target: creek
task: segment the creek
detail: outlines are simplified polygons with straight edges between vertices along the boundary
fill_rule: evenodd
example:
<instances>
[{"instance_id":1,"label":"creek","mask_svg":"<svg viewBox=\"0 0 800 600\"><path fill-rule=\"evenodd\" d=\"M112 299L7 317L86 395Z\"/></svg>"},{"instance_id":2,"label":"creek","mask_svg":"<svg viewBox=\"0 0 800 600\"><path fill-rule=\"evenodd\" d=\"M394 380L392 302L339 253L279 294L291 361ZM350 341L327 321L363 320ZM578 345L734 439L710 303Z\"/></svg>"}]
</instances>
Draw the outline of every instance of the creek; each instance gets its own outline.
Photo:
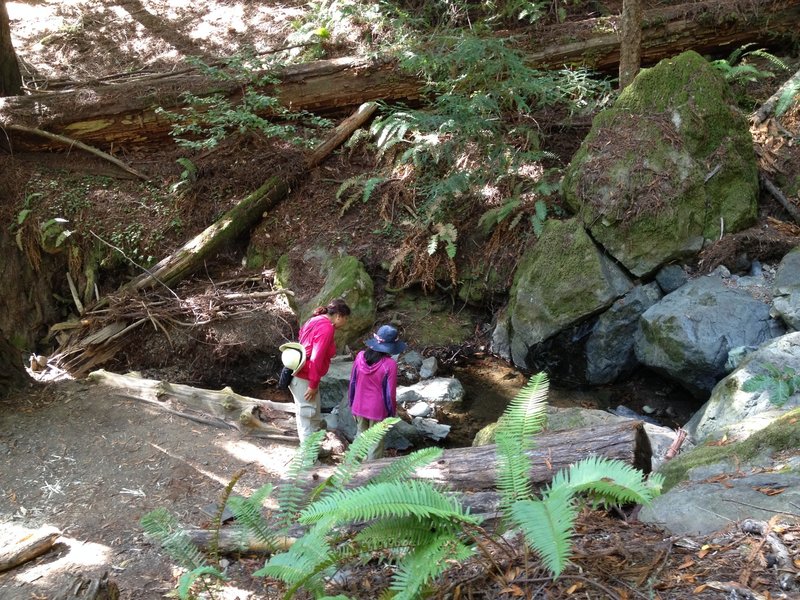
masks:
<instances>
[{"instance_id":1,"label":"creek","mask_svg":"<svg viewBox=\"0 0 800 600\"><path fill-rule=\"evenodd\" d=\"M676 428L685 424L696 410L702 406L702 401L695 399L674 382L667 381L651 371L642 368L624 381L599 387L580 387L568 386L551 381L547 400L549 405L562 408L577 407L589 409L612 410L622 406L642 415L647 415L666 427ZM465 390L465 398L459 407L449 408L437 414L440 422L451 425L452 429L445 443L446 447L470 446L475 435L482 427L497 420L510 402L528 381L528 376L508 363L490 355L466 359L452 369L451 375L461 382Z\"/></svg>"}]
</instances>

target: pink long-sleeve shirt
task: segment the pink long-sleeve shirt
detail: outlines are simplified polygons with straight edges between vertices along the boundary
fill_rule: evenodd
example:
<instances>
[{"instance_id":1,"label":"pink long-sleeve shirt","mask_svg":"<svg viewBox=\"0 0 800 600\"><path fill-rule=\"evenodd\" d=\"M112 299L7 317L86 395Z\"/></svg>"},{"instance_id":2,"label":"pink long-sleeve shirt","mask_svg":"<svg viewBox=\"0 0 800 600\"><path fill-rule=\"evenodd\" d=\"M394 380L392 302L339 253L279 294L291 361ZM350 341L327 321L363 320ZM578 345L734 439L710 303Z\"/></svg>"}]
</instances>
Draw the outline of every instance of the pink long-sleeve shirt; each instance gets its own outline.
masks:
<instances>
[{"instance_id":1,"label":"pink long-sleeve shirt","mask_svg":"<svg viewBox=\"0 0 800 600\"><path fill-rule=\"evenodd\" d=\"M308 380L310 388L314 389L318 388L321 378L328 372L331 360L336 355L336 347L334 339L335 328L326 314L311 317L299 330L299 343L304 346L306 353L306 361L304 365L295 376Z\"/></svg>"},{"instance_id":2,"label":"pink long-sleeve shirt","mask_svg":"<svg viewBox=\"0 0 800 600\"><path fill-rule=\"evenodd\" d=\"M387 417L396 415L397 363L389 356L384 357L373 365L368 365L365 358L365 354L362 350L356 357L351 374L349 389L349 398L352 414L374 421L379 421Z\"/></svg>"}]
</instances>

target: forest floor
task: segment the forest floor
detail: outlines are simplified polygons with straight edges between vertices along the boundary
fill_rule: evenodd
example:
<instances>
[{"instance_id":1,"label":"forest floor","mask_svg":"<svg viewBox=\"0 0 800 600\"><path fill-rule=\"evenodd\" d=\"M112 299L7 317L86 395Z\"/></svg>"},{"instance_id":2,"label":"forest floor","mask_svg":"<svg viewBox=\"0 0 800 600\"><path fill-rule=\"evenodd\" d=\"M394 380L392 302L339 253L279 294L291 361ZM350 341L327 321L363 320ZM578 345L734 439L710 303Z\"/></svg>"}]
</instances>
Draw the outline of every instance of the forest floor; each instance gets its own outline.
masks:
<instances>
[{"instance_id":1,"label":"forest floor","mask_svg":"<svg viewBox=\"0 0 800 600\"><path fill-rule=\"evenodd\" d=\"M150 510L165 506L185 525L204 526L212 519L205 510L218 500L227 483L242 469L246 469L234 490L242 495L280 477L295 451L293 444L263 442L173 416L80 380L36 385L0 401L0 532L7 525L54 525L64 534L52 552L0 575L0 597L4 600L48 599L75 574L97 577L107 572L126 600L161 599L176 586L177 574L166 554L145 537L138 520ZM170 71L181 66L186 55L214 59L247 45L262 53L284 39L306 4L301 2L278 4L230 0L122 0L98 2L94 0L7 1L14 40L28 83L38 86L67 80L84 81L137 70ZM734 529L691 540L672 538L657 528L599 511L582 513L576 531L574 560L560 580L552 581L532 554L496 551L493 570L477 560L452 569L432 594L442 598L603 598L718 599L735 597L736 585L747 585L769 598L782 598L775 572L767 566L762 545ZM197 164L204 173L193 204L181 206L185 234L202 229L211 216L229 208L216 203L253 190L260 183L271 149L259 140L249 139L220 149ZM302 208L290 205L277 208L270 226L258 233L282 240L322 236L328 222L307 216L328 213L333 187L326 178L346 179L359 157L335 158L301 187ZM149 223L150 250L158 257L181 240L159 237L161 213L148 211L134 187L122 182L97 201L105 212L92 216L110 223L139 220ZM279 597L278 589L249 574L261 566L263 558L245 555L226 557L230 586L217 598L253 600ZM340 218L336 231L375 246L365 253L380 263L384 239L370 241L368 234L382 221L376 206L367 205ZM375 598L386 583L388 570L373 563L355 570L333 592L363 599ZM169 182L179 180L178 152L153 155L131 153L125 158L138 169ZM34 164L80 172L104 167L74 155L28 158ZM69 173L64 187L46 192L68 202ZM566 158L581 140L576 138L559 142ZM800 164L797 152L779 166L789 170Z\"/></svg>"}]
</instances>

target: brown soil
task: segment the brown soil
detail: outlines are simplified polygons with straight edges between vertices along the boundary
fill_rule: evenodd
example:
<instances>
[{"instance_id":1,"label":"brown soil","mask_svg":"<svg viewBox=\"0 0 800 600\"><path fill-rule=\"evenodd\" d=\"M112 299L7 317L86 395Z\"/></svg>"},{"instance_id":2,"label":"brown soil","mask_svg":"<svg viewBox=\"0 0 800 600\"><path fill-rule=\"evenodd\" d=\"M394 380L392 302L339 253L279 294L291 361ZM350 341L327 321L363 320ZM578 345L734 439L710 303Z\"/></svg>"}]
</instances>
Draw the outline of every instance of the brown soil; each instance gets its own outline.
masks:
<instances>
[{"instance_id":1,"label":"brown soil","mask_svg":"<svg viewBox=\"0 0 800 600\"><path fill-rule=\"evenodd\" d=\"M185 525L204 526L211 520L203 509L216 501L229 481L241 469L247 469L234 490L244 494L280 476L294 452L294 445L245 439L234 433L181 419L95 386L70 381L37 385L0 401L0 523L57 526L64 534L52 552L0 576L0 597L4 600L48 599L73 575L97 576L108 571L126 600L156 600L175 588L176 574L168 557L145 538L138 520L148 511L167 506ZM115 2L45 0L8 2L14 40L29 86L43 89L133 71L170 71L190 55L212 60L248 46L259 52L281 45L305 3L264 4L231 0L126 0ZM675 545L658 530L598 513L586 513L579 522L574 566L557 582L550 581L532 556L496 557L501 573L491 576L475 562L453 570L439 590L460 598L629 598L650 597L651 588L662 599L731 597L707 584L710 580L739 581L780 598L774 573L766 569L762 548L736 533L710 537L691 550ZM201 174L191 192L178 198L182 227L176 231L168 222L175 214L142 202L148 191L137 182L115 179L112 187L94 194L82 213L97 233L110 232L118 222L149 223L139 244L142 255L162 256L203 228L260 183L263 172L287 168L297 152L248 135L194 160ZM368 268L380 266L404 242L402 234L384 227L388 218L404 213L402 189L384 195L382 203L355 203L348 211L333 198L340 182L372 167L372 156L356 154L336 156L302 182L290 201L275 209L253 236L279 248L293 247L298 255L321 238L362 258ZM209 370L247 353L240 338L222 325L202 330L205 337L153 346L144 337L121 357L118 367L175 368L171 381L208 382ZM49 197L69 203L70 173L111 175L104 163L75 154L17 157L11 167L6 159L0 167L23 182L15 187L7 178L0 183L5 202L0 213L4 223L12 222L27 191L57 172L60 183ZM519 373L490 367L490 394L465 413L450 416L462 424L464 443L481 426L497 417L509 396L508 383L519 386ZM228 556L231 587L217 598L261 599L278 597L276 589L250 575L264 559ZM150 155L130 153L124 159L165 186L179 181L181 167L174 161L185 153L174 151ZM386 570L372 565L356 571L340 592L365 599L378 597L375 590L385 585ZM204 275L215 281L239 277L239 255L233 251ZM545 143L567 160L585 130L578 128L562 139L550 139ZM772 148L778 157L775 179L797 172L800 160ZM707 260L720 265L742 248L722 248ZM737 240L753 255L761 246L750 237ZM222 384L231 374L222 369L210 376ZM500 254L514 243L498 239L494 246ZM275 344L261 328L260 344ZM331 239L331 219L336 220L336 239ZM769 214L785 216L773 203ZM295 325L283 320L281 333ZM282 398L273 388L263 395ZM120 282L103 282L112 290ZM777 239L769 251L785 242Z\"/></svg>"}]
</instances>

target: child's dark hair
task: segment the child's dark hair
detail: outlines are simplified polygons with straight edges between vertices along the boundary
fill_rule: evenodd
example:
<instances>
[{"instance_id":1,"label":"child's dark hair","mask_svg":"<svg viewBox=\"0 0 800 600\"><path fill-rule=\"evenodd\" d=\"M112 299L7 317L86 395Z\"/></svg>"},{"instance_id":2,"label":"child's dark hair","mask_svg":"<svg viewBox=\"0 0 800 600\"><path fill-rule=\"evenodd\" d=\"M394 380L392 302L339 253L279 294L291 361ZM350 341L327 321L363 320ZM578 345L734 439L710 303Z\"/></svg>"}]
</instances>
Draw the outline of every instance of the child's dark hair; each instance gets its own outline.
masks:
<instances>
[{"instance_id":1,"label":"child's dark hair","mask_svg":"<svg viewBox=\"0 0 800 600\"><path fill-rule=\"evenodd\" d=\"M384 356L388 356L388 354L383 352L378 351L371 348L369 348L364 351L365 359L368 365L371 366L375 364L381 360Z\"/></svg>"},{"instance_id":2,"label":"child's dark hair","mask_svg":"<svg viewBox=\"0 0 800 600\"><path fill-rule=\"evenodd\" d=\"M313 316L316 316L324 314L331 315L340 315L346 317L351 314L351 310L343 298L337 298L330 301L328 305L319 307L314 310Z\"/></svg>"}]
</instances>

